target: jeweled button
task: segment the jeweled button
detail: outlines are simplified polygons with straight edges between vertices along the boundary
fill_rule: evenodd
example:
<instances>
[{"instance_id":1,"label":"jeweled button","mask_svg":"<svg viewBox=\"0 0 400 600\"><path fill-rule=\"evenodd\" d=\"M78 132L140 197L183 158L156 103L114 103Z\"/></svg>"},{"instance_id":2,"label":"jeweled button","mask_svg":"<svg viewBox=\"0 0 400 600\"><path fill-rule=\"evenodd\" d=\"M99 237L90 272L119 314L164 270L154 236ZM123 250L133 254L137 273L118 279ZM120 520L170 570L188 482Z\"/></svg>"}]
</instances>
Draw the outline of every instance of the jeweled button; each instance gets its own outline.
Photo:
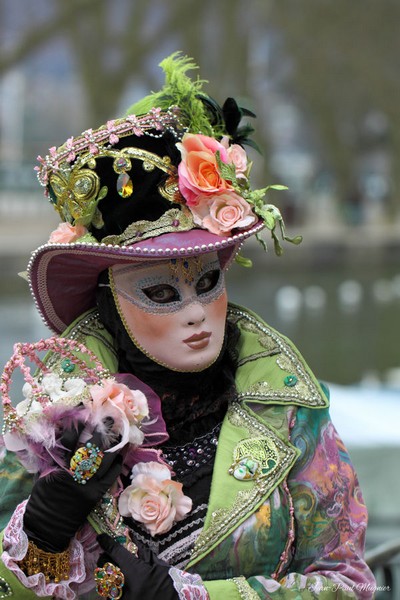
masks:
<instances>
[{"instance_id":1,"label":"jeweled button","mask_svg":"<svg viewBox=\"0 0 400 600\"><path fill-rule=\"evenodd\" d=\"M133 192L133 184L131 179L127 173L122 173L118 176L116 185L118 194L122 197L126 198L131 196Z\"/></svg>"},{"instance_id":2,"label":"jeweled button","mask_svg":"<svg viewBox=\"0 0 400 600\"><path fill-rule=\"evenodd\" d=\"M62 368L64 372L69 373L73 372L75 370L75 366L70 359L66 358L61 361L61 368Z\"/></svg>"},{"instance_id":3,"label":"jeweled button","mask_svg":"<svg viewBox=\"0 0 400 600\"><path fill-rule=\"evenodd\" d=\"M284 385L290 387L292 387L296 385L298 381L298 378L294 375L289 375L284 378Z\"/></svg>"}]
</instances>

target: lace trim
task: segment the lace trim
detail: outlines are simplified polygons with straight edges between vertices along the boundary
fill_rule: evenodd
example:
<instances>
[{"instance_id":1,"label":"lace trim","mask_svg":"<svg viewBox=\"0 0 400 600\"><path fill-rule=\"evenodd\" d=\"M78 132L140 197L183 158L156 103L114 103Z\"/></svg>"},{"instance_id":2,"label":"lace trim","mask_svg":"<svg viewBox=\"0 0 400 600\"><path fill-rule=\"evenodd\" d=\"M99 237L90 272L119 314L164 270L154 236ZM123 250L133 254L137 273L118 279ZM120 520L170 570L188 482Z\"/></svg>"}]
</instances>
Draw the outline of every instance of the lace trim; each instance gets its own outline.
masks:
<instances>
[{"instance_id":1,"label":"lace trim","mask_svg":"<svg viewBox=\"0 0 400 600\"><path fill-rule=\"evenodd\" d=\"M172 531L160 540L154 539L146 535L146 531L140 528L140 523L134 522L135 527L131 527L133 534L135 540L142 543L158 556L170 564L178 568L184 567L190 558L193 547L203 527L208 504L201 504L180 524Z\"/></svg>"},{"instance_id":2,"label":"lace trim","mask_svg":"<svg viewBox=\"0 0 400 600\"><path fill-rule=\"evenodd\" d=\"M62 600L75 600L77 594L70 586L76 587L76 584L84 582L86 576L84 564L84 554L82 545L74 538L71 542L70 549L70 578L65 581L57 583L52 582L46 583L44 573L37 574L27 577L23 571L19 568L18 561L22 560L26 554L28 546L28 538L26 534L23 530L23 518L27 500L17 506L4 532L2 559L5 565L18 579L25 587L31 590L38 596L53 596Z\"/></svg>"},{"instance_id":3,"label":"lace trim","mask_svg":"<svg viewBox=\"0 0 400 600\"><path fill-rule=\"evenodd\" d=\"M192 574L178 569L172 566L169 570L169 574L172 579L174 587L180 600L210 600L208 593L203 584L201 577L197 574Z\"/></svg>"},{"instance_id":4,"label":"lace trim","mask_svg":"<svg viewBox=\"0 0 400 600\"><path fill-rule=\"evenodd\" d=\"M199 528L190 532L189 535L184 538L179 540L174 544L166 549L164 552L160 553L159 558L166 561L167 563L172 564L177 568L184 568L188 563L195 543L203 527L199 527Z\"/></svg>"}]
</instances>

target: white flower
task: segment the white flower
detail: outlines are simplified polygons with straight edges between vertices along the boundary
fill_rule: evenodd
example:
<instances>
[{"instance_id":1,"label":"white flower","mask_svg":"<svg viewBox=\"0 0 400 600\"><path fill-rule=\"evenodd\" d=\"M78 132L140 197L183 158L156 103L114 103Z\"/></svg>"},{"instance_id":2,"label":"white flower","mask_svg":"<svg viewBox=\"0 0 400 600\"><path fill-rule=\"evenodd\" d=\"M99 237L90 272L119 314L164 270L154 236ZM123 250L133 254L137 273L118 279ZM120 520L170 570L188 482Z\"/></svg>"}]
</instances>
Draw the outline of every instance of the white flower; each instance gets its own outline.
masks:
<instances>
[{"instance_id":1,"label":"white flower","mask_svg":"<svg viewBox=\"0 0 400 600\"><path fill-rule=\"evenodd\" d=\"M80 378L70 378L65 381L64 385L64 389L65 389L69 396L77 396L83 393L87 386L84 380Z\"/></svg>"},{"instance_id":2,"label":"white flower","mask_svg":"<svg viewBox=\"0 0 400 600\"><path fill-rule=\"evenodd\" d=\"M37 415L41 413L43 409L41 404L38 401L27 398L27 399L20 402L16 405L16 411L18 416L22 417L29 413L29 416Z\"/></svg>"},{"instance_id":3,"label":"white flower","mask_svg":"<svg viewBox=\"0 0 400 600\"><path fill-rule=\"evenodd\" d=\"M62 388L63 384L63 380L57 375L53 373L48 373L42 378L41 385L45 393L50 396L51 401L55 402L66 395L66 392Z\"/></svg>"},{"instance_id":4,"label":"white flower","mask_svg":"<svg viewBox=\"0 0 400 600\"><path fill-rule=\"evenodd\" d=\"M41 385L45 394L48 394L52 403L65 403L74 405L82 401L79 397L84 391L87 386L84 380L80 378L69 378L64 382L61 377L53 373L48 373L42 378Z\"/></svg>"},{"instance_id":5,"label":"white flower","mask_svg":"<svg viewBox=\"0 0 400 600\"><path fill-rule=\"evenodd\" d=\"M26 382L25 382L22 389L22 393L25 398L30 398L32 394L32 386L30 383Z\"/></svg>"}]
</instances>

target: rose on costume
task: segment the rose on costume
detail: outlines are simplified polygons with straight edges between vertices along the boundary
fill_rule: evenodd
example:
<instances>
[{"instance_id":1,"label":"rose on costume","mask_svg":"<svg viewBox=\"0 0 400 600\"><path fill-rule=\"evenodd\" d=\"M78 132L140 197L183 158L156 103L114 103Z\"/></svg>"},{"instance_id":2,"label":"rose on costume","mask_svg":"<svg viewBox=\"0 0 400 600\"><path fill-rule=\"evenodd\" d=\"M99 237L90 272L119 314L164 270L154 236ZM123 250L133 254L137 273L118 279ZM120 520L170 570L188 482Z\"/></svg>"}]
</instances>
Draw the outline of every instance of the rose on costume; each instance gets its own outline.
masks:
<instances>
[{"instance_id":1,"label":"rose on costume","mask_svg":"<svg viewBox=\"0 0 400 600\"><path fill-rule=\"evenodd\" d=\"M90 386L90 393L91 401L87 403L91 411L94 424L97 428L106 417L112 417L114 421L113 430L121 436L121 440L113 449L114 451L120 448L128 442L135 445L140 444L143 440L144 436L138 427L143 419L149 415L147 400L144 394L139 390L132 390L124 384L116 382L115 379L103 379L100 384Z\"/></svg>"},{"instance_id":2,"label":"rose on costume","mask_svg":"<svg viewBox=\"0 0 400 600\"><path fill-rule=\"evenodd\" d=\"M94 406L98 404L102 404L107 401L111 401L116 406L120 408L124 413L130 423L139 423L143 418L148 416L148 407L146 397L140 390L132 390L124 384L116 382L114 379L104 379L101 385L96 384L90 387L90 392Z\"/></svg>"},{"instance_id":3,"label":"rose on costume","mask_svg":"<svg viewBox=\"0 0 400 600\"><path fill-rule=\"evenodd\" d=\"M218 151L221 162L228 163L228 157L226 148L219 142L213 138L199 134L190 134L188 133L183 136L181 143L176 144L181 153L182 159L178 167L179 187L181 193L186 200L188 206L197 205L198 196L205 193L214 194L227 189L232 189L232 185L222 177L218 166L217 153Z\"/></svg>"},{"instance_id":4,"label":"rose on costume","mask_svg":"<svg viewBox=\"0 0 400 600\"><path fill-rule=\"evenodd\" d=\"M50 243L69 243L73 242L77 240L83 236L88 232L86 228L82 225L72 225L69 223L64 222L59 224L57 228L51 234L49 240Z\"/></svg>"},{"instance_id":5,"label":"rose on costume","mask_svg":"<svg viewBox=\"0 0 400 600\"><path fill-rule=\"evenodd\" d=\"M121 494L119 500L119 512L124 516L129 516L139 522L143 523L152 536L164 533L170 530L175 522L182 520L190 511L192 507L192 500L183 494L182 484L171 480L171 473L167 466L152 461L147 463L138 463L133 467L131 475L132 483Z\"/></svg>"},{"instance_id":6,"label":"rose on costume","mask_svg":"<svg viewBox=\"0 0 400 600\"><path fill-rule=\"evenodd\" d=\"M198 197L198 205L190 207L195 223L215 234L225 236L229 236L234 228L246 228L257 221L256 215L252 212L251 207L244 199L234 192L228 191L210 197L203 195Z\"/></svg>"}]
</instances>

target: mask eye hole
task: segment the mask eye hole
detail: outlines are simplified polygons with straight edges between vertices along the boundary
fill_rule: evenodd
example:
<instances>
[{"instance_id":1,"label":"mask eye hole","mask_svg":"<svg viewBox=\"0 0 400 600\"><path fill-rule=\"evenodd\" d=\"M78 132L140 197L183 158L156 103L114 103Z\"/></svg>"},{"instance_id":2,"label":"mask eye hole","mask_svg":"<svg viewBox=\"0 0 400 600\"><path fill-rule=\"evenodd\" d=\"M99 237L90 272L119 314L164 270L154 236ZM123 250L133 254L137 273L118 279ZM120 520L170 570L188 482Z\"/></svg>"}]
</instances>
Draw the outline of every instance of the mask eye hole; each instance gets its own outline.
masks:
<instances>
[{"instance_id":1,"label":"mask eye hole","mask_svg":"<svg viewBox=\"0 0 400 600\"><path fill-rule=\"evenodd\" d=\"M217 285L219 281L221 272L219 269L217 269L208 271L204 274L202 276L198 281L196 285L196 291L197 295L201 295L209 292L213 290Z\"/></svg>"},{"instance_id":2,"label":"mask eye hole","mask_svg":"<svg viewBox=\"0 0 400 600\"><path fill-rule=\"evenodd\" d=\"M179 301L180 297L178 291L173 287L167 284L158 284L144 289L142 290L145 295L153 302L160 304L167 304L173 302Z\"/></svg>"}]
</instances>

